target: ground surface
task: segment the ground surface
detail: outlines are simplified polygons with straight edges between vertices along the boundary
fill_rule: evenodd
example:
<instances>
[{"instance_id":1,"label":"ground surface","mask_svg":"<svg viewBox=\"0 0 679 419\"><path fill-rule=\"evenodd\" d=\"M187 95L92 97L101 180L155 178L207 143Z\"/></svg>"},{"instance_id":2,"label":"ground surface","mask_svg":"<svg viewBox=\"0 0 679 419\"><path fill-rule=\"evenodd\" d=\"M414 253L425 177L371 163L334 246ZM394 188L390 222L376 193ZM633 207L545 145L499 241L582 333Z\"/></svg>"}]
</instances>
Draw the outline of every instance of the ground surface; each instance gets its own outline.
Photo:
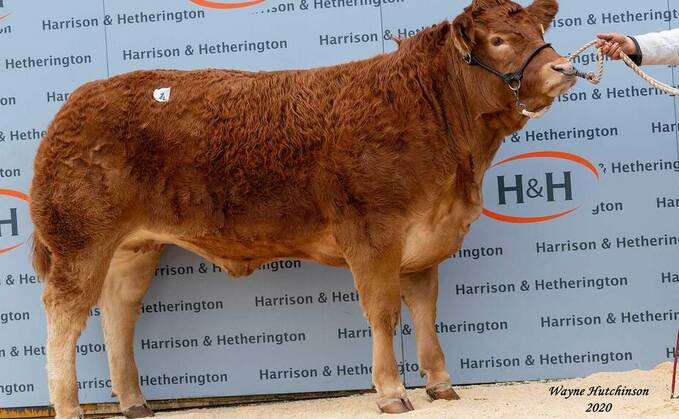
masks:
<instances>
[{"instance_id":1,"label":"ground surface","mask_svg":"<svg viewBox=\"0 0 679 419\"><path fill-rule=\"evenodd\" d=\"M341 398L235 407L159 413L159 418L176 419L292 419L321 418L325 419L386 418L412 419L417 418L437 419L524 418L559 418L568 419L584 417L627 418L679 418L679 399L670 400L670 392L672 365L666 362L651 371L634 371L622 373L608 373L596 374L586 378L559 381L455 387L463 400L452 402L439 401L431 403L423 389L409 391L410 398L416 410L405 415L393 416L381 415L376 411L375 394L370 394ZM550 387L561 385L571 389L584 389L587 393L592 385L615 389L620 385L630 388L648 389L649 396L626 397L618 396L589 397L585 396L566 398L550 395ZM612 411L608 413L585 413L588 403L612 403Z\"/></svg>"}]
</instances>

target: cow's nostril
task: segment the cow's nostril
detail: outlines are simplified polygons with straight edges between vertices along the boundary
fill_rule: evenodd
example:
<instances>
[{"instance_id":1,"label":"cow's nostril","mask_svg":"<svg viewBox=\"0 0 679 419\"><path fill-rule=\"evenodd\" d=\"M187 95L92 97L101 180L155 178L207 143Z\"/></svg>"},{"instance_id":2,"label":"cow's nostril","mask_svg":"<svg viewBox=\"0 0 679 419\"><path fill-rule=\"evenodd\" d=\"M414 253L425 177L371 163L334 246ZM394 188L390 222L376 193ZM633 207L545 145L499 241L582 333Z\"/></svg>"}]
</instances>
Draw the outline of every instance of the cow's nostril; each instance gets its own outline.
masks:
<instances>
[{"instance_id":1,"label":"cow's nostril","mask_svg":"<svg viewBox=\"0 0 679 419\"><path fill-rule=\"evenodd\" d=\"M552 69L567 76L572 76L576 75L576 70L572 63L568 62L564 62L566 63L561 63L552 65Z\"/></svg>"}]
</instances>

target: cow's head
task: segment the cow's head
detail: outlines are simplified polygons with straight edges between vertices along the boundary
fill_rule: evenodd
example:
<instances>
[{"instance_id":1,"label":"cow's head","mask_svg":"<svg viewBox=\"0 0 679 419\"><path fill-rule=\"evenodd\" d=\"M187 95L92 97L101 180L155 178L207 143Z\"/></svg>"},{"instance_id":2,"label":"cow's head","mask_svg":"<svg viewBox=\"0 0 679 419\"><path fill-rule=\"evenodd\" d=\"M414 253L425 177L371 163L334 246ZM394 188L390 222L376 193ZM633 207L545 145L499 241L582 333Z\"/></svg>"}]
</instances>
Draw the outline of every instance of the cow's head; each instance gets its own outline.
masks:
<instances>
[{"instance_id":1,"label":"cow's head","mask_svg":"<svg viewBox=\"0 0 679 419\"><path fill-rule=\"evenodd\" d=\"M521 82L520 97L527 107L534 109L543 108L550 105L556 97L563 94L576 83L575 70L571 63L551 48L538 49L545 44L544 33L550 26L558 10L557 0L536 0L529 6L525 8L515 2L504 0L474 0L452 24L454 43L459 52L468 62L472 60L504 74L517 72L527 63ZM503 80L490 72L479 67L486 77L494 79L493 86L498 87ZM511 96L503 95L506 100L511 100ZM519 83L515 82L513 87L517 87Z\"/></svg>"}]
</instances>

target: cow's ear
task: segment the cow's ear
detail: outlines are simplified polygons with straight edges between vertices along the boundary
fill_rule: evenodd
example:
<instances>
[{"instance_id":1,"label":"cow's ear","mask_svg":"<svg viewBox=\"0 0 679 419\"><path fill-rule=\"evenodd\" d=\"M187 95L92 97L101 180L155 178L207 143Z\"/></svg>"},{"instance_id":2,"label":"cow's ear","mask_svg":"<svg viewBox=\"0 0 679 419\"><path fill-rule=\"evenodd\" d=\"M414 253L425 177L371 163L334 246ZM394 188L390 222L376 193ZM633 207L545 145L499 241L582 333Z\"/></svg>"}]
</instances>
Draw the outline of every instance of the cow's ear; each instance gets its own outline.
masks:
<instances>
[{"instance_id":1,"label":"cow's ear","mask_svg":"<svg viewBox=\"0 0 679 419\"><path fill-rule=\"evenodd\" d=\"M555 0L535 0L532 4L525 9L530 14L535 18L545 31L549 28L558 12L559 8L558 2Z\"/></svg>"},{"instance_id":2,"label":"cow's ear","mask_svg":"<svg viewBox=\"0 0 679 419\"><path fill-rule=\"evenodd\" d=\"M464 56L471 54L474 43L473 20L470 16L465 13L457 17L452 24L454 42L455 46L462 54Z\"/></svg>"}]
</instances>

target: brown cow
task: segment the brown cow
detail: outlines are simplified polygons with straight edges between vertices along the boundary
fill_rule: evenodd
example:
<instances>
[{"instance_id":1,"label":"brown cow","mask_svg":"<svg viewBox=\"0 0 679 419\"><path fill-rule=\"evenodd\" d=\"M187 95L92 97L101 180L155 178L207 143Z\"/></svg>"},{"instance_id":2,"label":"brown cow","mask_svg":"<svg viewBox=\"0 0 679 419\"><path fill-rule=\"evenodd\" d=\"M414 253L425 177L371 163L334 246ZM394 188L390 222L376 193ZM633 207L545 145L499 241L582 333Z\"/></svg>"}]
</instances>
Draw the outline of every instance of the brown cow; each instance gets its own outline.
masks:
<instances>
[{"instance_id":1,"label":"brown cow","mask_svg":"<svg viewBox=\"0 0 679 419\"><path fill-rule=\"evenodd\" d=\"M573 67L553 50L544 47L543 32L559 9L555 0L537 0L527 9L506 0L476 0L452 23L444 22L400 42L398 51L361 61L313 70L251 73L225 70L185 71L140 71L86 84L75 91L55 117L37 153L31 195L31 214L35 225L34 267L46 281L43 299L48 321L47 358L50 396L58 418L75 418L82 415L77 396L75 346L93 304L100 303L113 389L126 417L152 416L140 389L133 351L134 326L164 243L176 244L220 265L233 276L247 275L267 261L280 258L302 258L351 269L365 314L373 330L373 378L381 411L395 413L413 409L398 373L392 342L402 300L409 306L415 326L419 363L427 379L427 390L432 399L456 399L435 330L437 290L437 265L459 249L471 223L479 217L482 208L481 181L504 137L524 126L527 121L520 109L541 110L574 84ZM498 77L525 67L525 77ZM170 87L169 101L154 92Z\"/></svg>"}]
</instances>

